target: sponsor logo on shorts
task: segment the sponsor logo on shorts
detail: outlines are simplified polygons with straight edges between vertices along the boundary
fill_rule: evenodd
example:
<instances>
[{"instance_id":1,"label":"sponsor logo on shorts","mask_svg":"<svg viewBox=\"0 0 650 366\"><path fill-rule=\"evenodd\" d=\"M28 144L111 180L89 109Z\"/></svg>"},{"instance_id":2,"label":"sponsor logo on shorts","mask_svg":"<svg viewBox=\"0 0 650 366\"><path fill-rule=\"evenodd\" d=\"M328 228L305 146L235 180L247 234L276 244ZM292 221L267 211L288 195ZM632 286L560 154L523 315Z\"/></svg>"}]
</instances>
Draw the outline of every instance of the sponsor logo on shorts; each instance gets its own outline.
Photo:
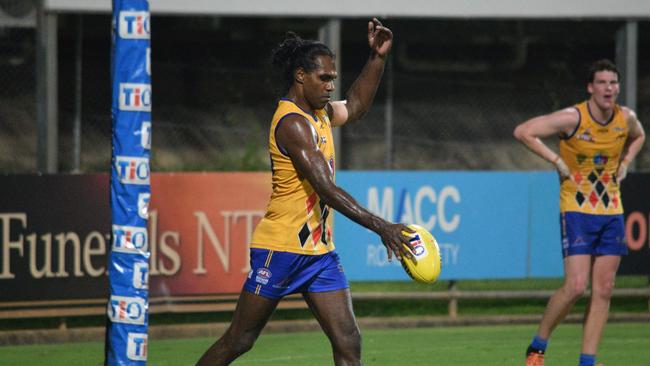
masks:
<instances>
[{"instance_id":1,"label":"sponsor logo on shorts","mask_svg":"<svg viewBox=\"0 0 650 366\"><path fill-rule=\"evenodd\" d=\"M581 246L586 246L587 244L584 239L581 236L577 236L572 244L572 246L576 247Z\"/></svg>"},{"instance_id":2,"label":"sponsor logo on shorts","mask_svg":"<svg viewBox=\"0 0 650 366\"><path fill-rule=\"evenodd\" d=\"M569 241L566 237L562 239L562 248L564 249L568 249L569 245Z\"/></svg>"},{"instance_id":3,"label":"sponsor logo on shorts","mask_svg":"<svg viewBox=\"0 0 650 366\"><path fill-rule=\"evenodd\" d=\"M273 285L272 287L278 289L287 289L289 286L290 279L288 278L284 278L279 282Z\"/></svg>"},{"instance_id":4,"label":"sponsor logo on shorts","mask_svg":"<svg viewBox=\"0 0 650 366\"><path fill-rule=\"evenodd\" d=\"M264 285L268 284L269 280L272 276L272 272L267 268L262 267L264 268L259 268L256 273L256 282Z\"/></svg>"}]
</instances>

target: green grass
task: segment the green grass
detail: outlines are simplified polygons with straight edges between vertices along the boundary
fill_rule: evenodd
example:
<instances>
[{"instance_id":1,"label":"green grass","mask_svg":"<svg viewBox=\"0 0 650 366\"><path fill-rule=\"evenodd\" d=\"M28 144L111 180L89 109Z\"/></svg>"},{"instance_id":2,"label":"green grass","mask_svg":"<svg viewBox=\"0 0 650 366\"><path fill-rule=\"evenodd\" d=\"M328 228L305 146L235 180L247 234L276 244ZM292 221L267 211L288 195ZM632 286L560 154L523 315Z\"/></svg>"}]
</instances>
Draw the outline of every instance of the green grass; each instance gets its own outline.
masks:
<instances>
[{"instance_id":1,"label":"green grass","mask_svg":"<svg viewBox=\"0 0 650 366\"><path fill-rule=\"evenodd\" d=\"M465 280L456 282L458 290L542 290L555 289L561 286L563 282L563 278L533 278L529 279L512 279L490 280ZM447 290L451 281L439 281L433 284L425 284L412 281L375 281L373 282L351 282L351 291L356 292L429 292ZM646 276L619 276L616 280L616 288L641 288L649 286L649 278Z\"/></svg>"},{"instance_id":2,"label":"green grass","mask_svg":"<svg viewBox=\"0 0 650 366\"><path fill-rule=\"evenodd\" d=\"M434 365L457 366L470 365L521 366L523 354L535 330L535 325L510 325L506 326L447 327L407 329L369 330L363 331L363 358L366 365ZM332 365L331 354L327 338L320 332L281 334L263 334L251 352L240 358L234 365L281 365ZM58 345L14 346L0 347L0 365L60 366L82 366L103 365L103 343L95 342ZM650 326L646 323L613 323L607 325L597 360L608 366L628 365L633 366L642 366L650 364ZM148 364L154 366L175 366L192 365L215 339L205 338L174 340L152 340L149 345ZM580 349L581 326L573 324L561 324L550 340L546 364L554 366L576 366Z\"/></svg>"}]
</instances>

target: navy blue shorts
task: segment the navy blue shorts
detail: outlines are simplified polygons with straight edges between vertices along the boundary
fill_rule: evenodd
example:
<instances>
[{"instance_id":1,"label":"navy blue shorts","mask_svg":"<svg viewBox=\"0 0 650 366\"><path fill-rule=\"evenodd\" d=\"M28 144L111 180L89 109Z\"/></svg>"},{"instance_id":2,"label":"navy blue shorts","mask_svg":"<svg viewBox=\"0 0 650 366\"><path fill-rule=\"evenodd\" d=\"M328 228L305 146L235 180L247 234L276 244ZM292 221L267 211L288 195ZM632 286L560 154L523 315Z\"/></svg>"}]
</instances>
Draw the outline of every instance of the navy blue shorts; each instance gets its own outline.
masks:
<instances>
[{"instance_id":1,"label":"navy blue shorts","mask_svg":"<svg viewBox=\"0 0 650 366\"><path fill-rule=\"evenodd\" d=\"M338 255L335 251L320 255L306 255L262 249L252 248L250 252L250 258L251 270L244 285L244 290L272 299L278 299L293 293L318 292L324 292L350 288Z\"/></svg>"},{"instance_id":2,"label":"navy blue shorts","mask_svg":"<svg viewBox=\"0 0 650 366\"><path fill-rule=\"evenodd\" d=\"M598 215L573 212L565 212L560 214L562 242L562 251L563 257L574 255L623 255L628 253L627 244L626 246L624 216L622 214L618 215Z\"/></svg>"}]
</instances>

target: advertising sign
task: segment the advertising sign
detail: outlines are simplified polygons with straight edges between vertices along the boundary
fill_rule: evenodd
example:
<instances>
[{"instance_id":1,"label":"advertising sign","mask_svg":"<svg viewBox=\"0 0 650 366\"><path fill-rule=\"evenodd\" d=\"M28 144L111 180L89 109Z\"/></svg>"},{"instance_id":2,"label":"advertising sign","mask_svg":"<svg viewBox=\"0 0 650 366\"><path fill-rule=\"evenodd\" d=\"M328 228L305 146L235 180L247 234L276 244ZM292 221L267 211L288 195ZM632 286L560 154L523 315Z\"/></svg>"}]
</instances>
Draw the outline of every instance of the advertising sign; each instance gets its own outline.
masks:
<instances>
[{"instance_id":1,"label":"advertising sign","mask_svg":"<svg viewBox=\"0 0 650 366\"><path fill-rule=\"evenodd\" d=\"M339 183L372 212L390 221L421 225L435 236L440 248L443 268L441 279L515 278L526 277L528 268L529 218L529 177L528 173L412 172L340 172L337 177ZM386 250L377 235L337 214L335 230L335 241L349 280L399 280L408 278L398 261L388 262Z\"/></svg>"}]
</instances>

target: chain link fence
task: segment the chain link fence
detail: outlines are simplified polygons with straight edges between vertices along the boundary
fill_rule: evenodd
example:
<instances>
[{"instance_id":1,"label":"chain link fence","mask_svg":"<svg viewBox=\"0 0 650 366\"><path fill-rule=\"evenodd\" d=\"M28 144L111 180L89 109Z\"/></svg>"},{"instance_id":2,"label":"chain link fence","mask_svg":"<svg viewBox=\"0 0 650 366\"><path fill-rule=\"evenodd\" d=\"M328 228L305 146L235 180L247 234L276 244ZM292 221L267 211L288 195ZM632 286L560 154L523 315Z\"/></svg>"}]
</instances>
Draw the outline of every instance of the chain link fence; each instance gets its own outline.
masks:
<instances>
[{"instance_id":1,"label":"chain link fence","mask_svg":"<svg viewBox=\"0 0 650 366\"><path fill-rule=\"evenodd\" d=\"M616 21L453 20L391 19L384 21L396 35L394 51L372 108L362 121L341 128L339 167L345 169L494 170L550 169L550 165L531 154L511 136L515 126L526 119L575 104L587 98L585 77L588 66L595 58L615 58L615 34L623 23ZM290 29L307 38L314 38L326 19L175 17L157 16L152 19L153 138L152 171L268 170L269 164L267 145L269 123L278 97L268 64L270 51ZM81 172L108 172L111 154L110 15L59 15L59 172L73 171L73 124L75 109L75 63L81 60ZM35 29L0 27L0 156L0 174L36 172ZM342 23L341 71L342 95L356 77L367 57L365 19L346 19ZM639 21L638 114L641 121L650 121L650 21ZM650 170L650 151L645 146L636 162L638 170ZM77 34L81 34L81 54L76 53Z\"/></svg>"},{"instance_id":2,"label":"chain link fence","mask_svg":"<svg viewBox=\"0 0 650 366\"><path fill-rule=\"evenodd\" d=\"M0 173L20 173L33 172L36 167L36 149L37 145L35 83L34 44L35 30L26 28L12 28L0 27L0 86L0 140Z\"/></svg>"},{"instance_id":3,"label":"chain link fence","mask_svg":"<svg viewBox=\"0 0 650 366\"><path fill-rule=\"evenodd\" d=\"M443 21L408 20L396 22L393 28L397 37L393 59L393 72L386 75L373 109L363 122L350 128L344 133L345 167L351 169L380 169L509 170L552 169L549 164L528 151L514 139L512 133L517 124L533 117L573 105L588 98L586 87L587 71L592 61L601 58L615 59L616 33L623 23L610 21L586 22L564 21ZM387 143L385 124L387 105L392 105L392 144ZM644 78L650 71L649 64L641 62L639 66L639 91L650 86ZM640 49L649 42L650 33L646 23L640 27ZM639 157L638 169L650 169L647 146ZM646 106L650 101L647 94L639 95L638 106ZM549 138L547 142L554 149L557 145L557 139ZM352 33L352 23L347 23L346 34ZM345 81L350 82L355 75L346 73ZM364 50L362 43L348 49ZM360 54L355 61L361 66L363 60ZM641 121L647 109L639 109Z\"/></svg>"}]
</instances>

